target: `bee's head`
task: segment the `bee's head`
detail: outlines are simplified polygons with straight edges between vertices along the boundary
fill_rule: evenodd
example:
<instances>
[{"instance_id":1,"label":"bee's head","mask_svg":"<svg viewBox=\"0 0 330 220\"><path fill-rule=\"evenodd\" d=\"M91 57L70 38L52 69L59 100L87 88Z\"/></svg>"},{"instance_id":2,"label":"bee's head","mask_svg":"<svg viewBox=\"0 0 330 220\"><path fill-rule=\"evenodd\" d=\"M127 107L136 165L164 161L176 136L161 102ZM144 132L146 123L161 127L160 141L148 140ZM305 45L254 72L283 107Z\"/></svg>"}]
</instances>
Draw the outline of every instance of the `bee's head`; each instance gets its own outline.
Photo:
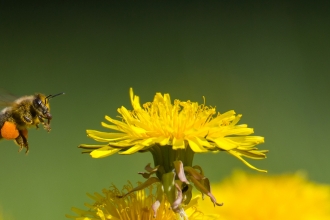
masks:
<instances>
[{"instance_id":1,"label":"bee's head","mask_svg":"<svg viewBox=\"0 0 330 220\"><path fill-rule=\"evenodd\" d=\"M36 93L33 100L33 105L37 113L42 117L50 120L52 117L50 113L50 110L49 99L56 97L56 96L64 94L65 93L60 93L55 95L51 95L45 96L44 94Z\"/></svg>"}]
</instances>

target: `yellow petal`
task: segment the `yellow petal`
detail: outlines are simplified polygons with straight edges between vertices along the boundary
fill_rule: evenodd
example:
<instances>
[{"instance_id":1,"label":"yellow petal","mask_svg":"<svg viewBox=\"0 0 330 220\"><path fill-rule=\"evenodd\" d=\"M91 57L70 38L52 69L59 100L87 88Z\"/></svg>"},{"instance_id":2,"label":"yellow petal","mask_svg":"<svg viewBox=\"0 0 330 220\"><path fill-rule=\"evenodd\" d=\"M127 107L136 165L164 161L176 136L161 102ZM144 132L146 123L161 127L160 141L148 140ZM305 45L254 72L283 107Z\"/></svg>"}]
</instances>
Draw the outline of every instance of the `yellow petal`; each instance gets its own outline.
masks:
<instances>
[{"instance_id":1,"label":"yellow petal","mask_svg":"<svg viewBox=\"0 0 330 220\"><path fill-rule=\"evenodd\" d=\"M138 152L138 151L143 149L144 147L145 149L145 146L140 144L136 144L136 145L132 147L125 151L118 153L121 154L125 155L128 154L132 154Z\"/></svg>"},{"instance_id":2,"label":"yellow petal","mask_svg":"<svg viewBox=\"0 0 330 220\"><path fill-rule=\"evenodd\" d=\"M87 134L90 135L99 136L97 137L108 139L114 139L119 138L124 136L128 136L127 135L126 133L116 133L102 132L94 130L86 130Z\"/></svg>"},{"instance_id":3,"label":"yellow petal","mask_svg":"<svg viewBox=\"0 0 330 220\"><path fill-rule=\"evenodd\" d=\"M174 137L173 142L173 149L185 149L184 140L182 138L178 139Z\"/></svg>"},{"instance_id":4,"label":"yellow petal","mask_svg":"<svg viewBox=\"0 0 330 220\"><path fill-rule=\"evenodd\" d=\"M139 96L134 95L133 88L130 88L130 95L131 103L134 109L141 109L139 98Z\"/></svg>"},{"instance_id":5,"label":"yellow petal","mask_svg":"<svg viewBox=\"0 0 330 220\"><path fill-rule=\"evenodd\" d=\"M267 170L262 170L255 167L250 164L239 155L240 154L234 151L228 151L228 152L240 160L249 167L258 171L263 172L267 172Z\"/></svg>"},{"instance_id":6,"label":"yellow petal","mask_svg":"<svg viewBox=\"0 0 330 220\"><path fill-rule=\"evenodd\" d=\"M215 142L216 146L220 149L224 150L228 150L227 151L238 147L238 146L235 142L225 138L218 138L216 139L210 139L210 140Z\"/></svg>"},{"instance_id":7,"label":"yellow petal","mask_svg":"<svg viewBox=\"0 0 330 220\"><path fill-rule=\"evenodd\" d=\"M158 143L162 146L167 145L169 141L170 137L166 137L163 136L159 137L155 140L155 143Z\"/></svg>"},{"instance_id":8,"label":"yellow petal","mask_svg":"<svg viewBox=\"0 0 330 220\"><path fill-rule=\"evenodd\" d=\"M189 138L191 139L187 139L189 143L190 148L195 152L205 152L209 151L205 149L196 139L197 138Z\"/></svg>"},{"instance_id":9,"label":"yellow petal","mask_svg":"<svg viewBox=\"0 0 330 220\"><path fill-rule=\"evenodd\" d=\"M109 156L118 152L121 149L114 149L110 147L106 146L101 148L100 148L91 152L90 155L94 158L100 158Z\"/></svg>"}]
</instances>

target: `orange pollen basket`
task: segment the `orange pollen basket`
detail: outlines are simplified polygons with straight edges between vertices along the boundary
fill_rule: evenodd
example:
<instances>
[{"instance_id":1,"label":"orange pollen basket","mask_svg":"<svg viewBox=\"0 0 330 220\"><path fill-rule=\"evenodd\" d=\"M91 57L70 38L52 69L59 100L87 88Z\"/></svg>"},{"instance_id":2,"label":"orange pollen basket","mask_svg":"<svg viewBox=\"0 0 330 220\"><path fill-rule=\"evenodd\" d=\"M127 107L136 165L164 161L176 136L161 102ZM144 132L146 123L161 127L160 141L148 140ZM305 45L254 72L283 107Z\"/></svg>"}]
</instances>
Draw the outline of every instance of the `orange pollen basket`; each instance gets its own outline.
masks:
<instances>
[{"instance_id":1,"label":"orange pollen basket","mask_svg":"<svg viewBox=\"0 0 330 220\"><path fill-rule=\"evenodd\" d=\"M6 139L10 140L15 139L19 136L19 131L17 129L15 124L11 122L6 121L2 127L1 130L1 136Z\"/></svg>"}]
</instances>

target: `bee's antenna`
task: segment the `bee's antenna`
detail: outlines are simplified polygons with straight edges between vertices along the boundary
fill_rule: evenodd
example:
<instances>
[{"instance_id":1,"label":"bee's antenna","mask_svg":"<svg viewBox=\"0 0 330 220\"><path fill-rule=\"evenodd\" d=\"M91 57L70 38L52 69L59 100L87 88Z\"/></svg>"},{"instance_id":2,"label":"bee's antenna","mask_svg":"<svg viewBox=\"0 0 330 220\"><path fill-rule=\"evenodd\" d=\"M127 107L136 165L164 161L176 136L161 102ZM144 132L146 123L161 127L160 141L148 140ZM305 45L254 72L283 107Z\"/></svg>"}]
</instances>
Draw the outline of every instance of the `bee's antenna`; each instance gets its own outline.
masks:
<instances>
[{"instance_id":1,"label":"bee's antenna","mask_svg":"<svg viewBox=\"0 0 330 220\"><path fill-rule=\"evenodd\" d=\"M62 92L54 95L49 95L45 98L45 102L47 102L47 100L48 100L55 97L60 95L64 95L66 93Z\"/></svg>"},{"instance_id":2,"label":"bee's antenna","mask_svg":"<svg viewBox=\"0 0 330 220\"><path fill-rule=\"evenodd\" d=\"M45 98L48 99L48 100L55 97L60 95L64 95L66 93L62 92L54 95L50 95Z\"/></svg>"}]
</instances>

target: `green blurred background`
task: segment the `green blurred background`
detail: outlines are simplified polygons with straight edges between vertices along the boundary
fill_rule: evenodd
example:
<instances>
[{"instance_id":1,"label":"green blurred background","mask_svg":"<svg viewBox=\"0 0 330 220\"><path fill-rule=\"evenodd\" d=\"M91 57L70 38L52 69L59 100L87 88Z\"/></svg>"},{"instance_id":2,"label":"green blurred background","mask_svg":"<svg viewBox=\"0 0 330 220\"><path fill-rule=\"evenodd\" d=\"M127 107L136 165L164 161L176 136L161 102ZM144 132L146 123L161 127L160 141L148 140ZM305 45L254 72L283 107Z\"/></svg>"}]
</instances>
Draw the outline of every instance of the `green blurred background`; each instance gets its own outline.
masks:
<instances>
[{"instance_id":1,"label":"green blurred background","mask_svg":"<svg viewBox=\"0 0 330 220\"><path fill-rule=\"evenodd\" d=\"M43 130L31 129L29 135L30 153L17 153L18 147L11 141L0 141L0 204L4 212L18 220L29 219L42 219L53 220L64 219L72 206L83 208L83 203L92 201L84 194L98 192L114 183L120 187L128 180L134 182L143 180L138 174L153 159L149 153L124 156L116 155L102 159L92 159L87 155L82 155L77 147L80 143L96 143L86 137L85 129L104 130L99 123L104 120L104 115L117 116L117 108L123 105L130 109L129 88L133 87L136 94L140 96L142 103L152 100L156 92L169 93L173 99L197 101L202 104L204 95L208 105L216 106L218 111L234 110L244 115L241 122L253 127L256 135L265 136L266 144L259 145L259 149L269 149L268 159L261 161L248 161L259 168L268 170L270 174L303 170L308 172L310 179L317 182L330 183L329 162L330 146L329 124L330 64L330 20L329 5L312 3L251 3L236 1L227 2L219 1L208 2L202 1L177 2L159 1L128 2L102 1L81 1L74 3L63 1L23 2L2 0L0 4L0 65L1 87L18 96L41 92L47 94L66 92L65 96L51 100L52 130L49 134ZM196 155L195 162L203 167L208 177L213 181L218 181L230 174L234 168L249 170L239 160L225 153Z\"/></svg>"}]
</instances>

